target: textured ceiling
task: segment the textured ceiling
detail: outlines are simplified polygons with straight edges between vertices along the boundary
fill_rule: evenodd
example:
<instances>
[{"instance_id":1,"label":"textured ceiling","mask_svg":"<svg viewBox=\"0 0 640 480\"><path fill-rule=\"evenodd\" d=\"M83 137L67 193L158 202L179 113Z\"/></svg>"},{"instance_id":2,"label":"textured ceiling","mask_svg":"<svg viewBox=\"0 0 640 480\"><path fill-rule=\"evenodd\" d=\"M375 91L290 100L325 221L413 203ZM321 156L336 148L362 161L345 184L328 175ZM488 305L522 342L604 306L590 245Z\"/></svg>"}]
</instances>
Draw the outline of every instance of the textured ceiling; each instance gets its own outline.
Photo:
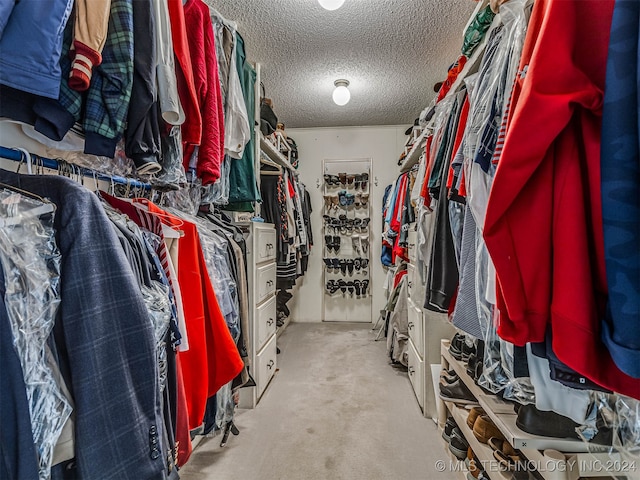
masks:
<instances>
[{"instance_id":1,"label":"textured ceiling","mask_svg":"<svg viewBox=\"0 0 640 480\"><path fill-rule=\"evenodd\" d=\"M333 11L324 10L316 0L205 0L227 19L235 21L245 41L249 61L261 63L261 73L267 96L273 99L275 113L287 128L359 125L386 125L411 124L433 97L433 85L445 77L448 66L459 56L463 29L477 3L472 0L347 0L340 9ZM340 78L350 80L351 102L343 107L336 106L332 101L333 81Z\"/></svg>"}]
</instances>

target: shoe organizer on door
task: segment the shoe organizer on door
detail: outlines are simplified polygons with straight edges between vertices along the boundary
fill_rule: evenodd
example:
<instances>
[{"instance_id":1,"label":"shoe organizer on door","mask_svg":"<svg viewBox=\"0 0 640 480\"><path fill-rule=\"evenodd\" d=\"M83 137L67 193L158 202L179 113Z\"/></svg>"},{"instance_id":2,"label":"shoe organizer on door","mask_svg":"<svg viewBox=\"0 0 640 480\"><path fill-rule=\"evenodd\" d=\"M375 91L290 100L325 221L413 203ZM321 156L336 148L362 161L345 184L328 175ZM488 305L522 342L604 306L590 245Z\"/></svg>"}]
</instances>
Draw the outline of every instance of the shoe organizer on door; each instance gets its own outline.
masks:
<instances>
[{"instance_id":1,"label":"shoe organizer on door","mask_svg":"<svg viewBox=\"0 0 640 480\"><path fill-rule=\"evenodd\" d=\"M450 350L451 341L442 339L441 346L442 371L439 383L445 386L442 391L446 393L446 399L441 398L439 408L439 427L446 432L447 420L452 417L477 459L476 465L482 467L486 476L492 480L519 478L524 474L523 478L534 478L547 480L577 480L584 477L595 478L613 478L604 466L616 461L607 453L588 453L588 449L595 451L598 447L594 445L589 446L583 441L534 435L522 431L516 424L517 415L514 410L514 404L503 400L479 387L468 372L466 363L455 358ZM483 415L477 417L475 422L483 422L483 425L468 425L470 410L474 406L481 407ZM520 464L509 469L506 463L520 458ZM491 441L488 437L503 438ZM454 399L454 393L462 400ZM446 442L447 433L442 436ZM450 450L449 445L445 445L446 450Z\"/></svg>"},{"instance_id":2,"label":"shoe organizer on door","mask_svg":"<svg viewBox=\"0 0 640 480\"><path fill-rule=\"evenodd\" d=\"M250 222L250 228L247 240L247 271L249 283L250 324L249 343L251 350L250 356L251 362L250 372L257 386L240 389L240 407L245 408L254 408L257 404L276 371L277 367L276 346L276 299L275 295L276 287L276 233L273 224Z\"/></svg>"},{"instance_id":3,"label":"shoe organizer on door","mask_svg":"<svg viewBox=\"0 0 640 480\"><path fill-rule=\"evenodd\" d=\"M371 257L370 253L371 237L371 160L324 160L323 191L324 200L323 217L323 280L324 288L323 321L371 322L371 288Z\"/></svg>"}]
</instances>

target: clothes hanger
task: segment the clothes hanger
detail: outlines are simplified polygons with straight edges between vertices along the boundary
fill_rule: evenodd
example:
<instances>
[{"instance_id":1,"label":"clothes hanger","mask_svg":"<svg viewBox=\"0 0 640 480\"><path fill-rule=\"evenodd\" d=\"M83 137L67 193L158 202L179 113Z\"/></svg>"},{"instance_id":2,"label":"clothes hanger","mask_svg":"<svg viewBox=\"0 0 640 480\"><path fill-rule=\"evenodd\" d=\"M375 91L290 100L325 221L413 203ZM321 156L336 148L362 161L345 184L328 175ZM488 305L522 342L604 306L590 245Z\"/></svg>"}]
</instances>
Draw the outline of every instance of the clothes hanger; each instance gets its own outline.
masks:
<instances>
[{"instance_id":1,"label":"clothes hanger","mask_svg":"<svg viewBox=\"0 0 640 480\"><path fill-rule=\"evenodd\" d=\"M24 158L25 163L27 166L27 171L29 175L33 175L32 166L32 157L30 153L25 149L20 147L16 147L13 149L20 151L22 155L20 156ZM20 168L22 164L22 158L21 159L21 160L18 164L18 166L16 170L16 173L20 173Z\"/></svg>"},{"instance_id":2,"label":"clothes hanger","mask_svg":"<svg viewBox=\"0 0 640 480\"><path fill-rule=\"evenodd\" d=\"M260 160L260 164L269 166L275 168L275 170L260 170L260 173L266 175L280 175L283 173L283 169L281 166L270 160L265 158L261 158Z\"/></svg>"},{"instance_id":3,"label":"clothes hanger","mask_svg":"<svg viewBox=\"0 0 640 480\"><path fill-rule=\"evenodd\" d=\"M42 203L42 204L18 215L5 218L0 218L0 228L15 225L21 223L23 219L35 216L40 216L45 214L55 212L55 204L44 198L34 193L21 189L17 187L0 182L0 187L28 198L34 199ZM5 199L6 201L10 199Z\"/></svg>"}]
</instances>

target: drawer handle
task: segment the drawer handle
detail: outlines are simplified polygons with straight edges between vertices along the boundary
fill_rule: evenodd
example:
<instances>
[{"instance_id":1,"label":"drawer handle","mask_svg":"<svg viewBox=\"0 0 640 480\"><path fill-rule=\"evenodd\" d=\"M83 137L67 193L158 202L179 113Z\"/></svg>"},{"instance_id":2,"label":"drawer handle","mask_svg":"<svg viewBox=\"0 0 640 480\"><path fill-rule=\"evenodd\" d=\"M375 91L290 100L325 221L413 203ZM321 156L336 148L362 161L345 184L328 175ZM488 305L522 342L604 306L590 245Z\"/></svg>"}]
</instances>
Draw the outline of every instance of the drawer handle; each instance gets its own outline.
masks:
<instances>
[{"instance_id":1,"label":"drawer handle","mask_svg":"<svg viewBox=\"0 0 640 480\"><path fill-rule=\"evenodd\" d=\"M410 243L408 246L410 250L411 249L415 248L415 244Z\"/></svg>"},{"instance_id":2,"label":"drawer handle","mask_svg":"<svg viewBox=\"0 0 640 480\"><path fill-rule=\"evenodd\" d=\"M408 325L408 329L410 330L414 328L414 324L413 322L409 322Z\"/></svg>"},{"instance_id":3,"label":"drawer handle","mask_svg":"<svg viewBox=\"0 0 640 480\"><path fill-rule=\"evenodd\" d=\"M273 285L273 281L272 280L268 280L266 283L267 286L269 287Z\"/></svg>"},{"instance_id":4,"label":"drawer handle","mask_svg":"<svg viewBox=\"0 0 640 480\"><path fill-rule=\"evenodd\" d=\"M408 288L412 288L413 284L412 281L409 281L408 284Z\"/></svg>"},{"instance_id":5,"label":"drawer handle","mask_svg":"<svg viewBox=\"0 0 640 480\"><path fill-rule=\"evenodd\" d=\"M266 323L267 323L267 326L269 326L273 325L274 321L272 318L269 318Z\"/></svg>"},{"instance_id":6,"label":"drawer handle","mask_svg":"<svg viewBox=\"0 0 640 480\"><path fill-rule=\"evenodd\" d=\"M267 365L267 367L270 371L272 369L275 364L276 363L272 360L270 360Z\"/></svg>"},{"instance_id":7,"label":"drawer handle","mask_svg":"<svg viewBox=\"0 0 640 480\"><path fill-rule=\"evenodd\" d=\"M415 369L413 367L409 367L408 371L409 373L409 375L414 375L415 373Z\"/></svg>"}]
</instances>

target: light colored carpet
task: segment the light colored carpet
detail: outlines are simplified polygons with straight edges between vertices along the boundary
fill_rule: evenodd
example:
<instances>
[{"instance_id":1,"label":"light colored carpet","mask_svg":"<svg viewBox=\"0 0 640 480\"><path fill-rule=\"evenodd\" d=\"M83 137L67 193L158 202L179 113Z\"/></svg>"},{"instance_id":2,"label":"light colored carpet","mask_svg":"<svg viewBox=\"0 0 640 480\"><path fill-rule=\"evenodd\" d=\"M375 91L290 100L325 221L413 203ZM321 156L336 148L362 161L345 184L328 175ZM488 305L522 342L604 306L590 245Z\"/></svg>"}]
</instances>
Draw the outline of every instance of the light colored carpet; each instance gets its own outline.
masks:
<instances>
[{"instance_id":1,"label":"light colored carpet","mask_svg":"<svg viewBox=\"0 0 640 480\"><path fill-rule=\"evenodd\" d=\"M226 447L220 448L220 436L204 439L180 473L182 480L308 480L312 479L351 480L415 480L452 478L453 474L436 472L436 460L449 461L434 422L423 417L406 374L388 364L384 342L374 342L370 325L325 324L291 324L279 340L278 372L255 410L238 410L236 423L241 432L239 436L231 437Z\"/></svg>"}]
</instances>

